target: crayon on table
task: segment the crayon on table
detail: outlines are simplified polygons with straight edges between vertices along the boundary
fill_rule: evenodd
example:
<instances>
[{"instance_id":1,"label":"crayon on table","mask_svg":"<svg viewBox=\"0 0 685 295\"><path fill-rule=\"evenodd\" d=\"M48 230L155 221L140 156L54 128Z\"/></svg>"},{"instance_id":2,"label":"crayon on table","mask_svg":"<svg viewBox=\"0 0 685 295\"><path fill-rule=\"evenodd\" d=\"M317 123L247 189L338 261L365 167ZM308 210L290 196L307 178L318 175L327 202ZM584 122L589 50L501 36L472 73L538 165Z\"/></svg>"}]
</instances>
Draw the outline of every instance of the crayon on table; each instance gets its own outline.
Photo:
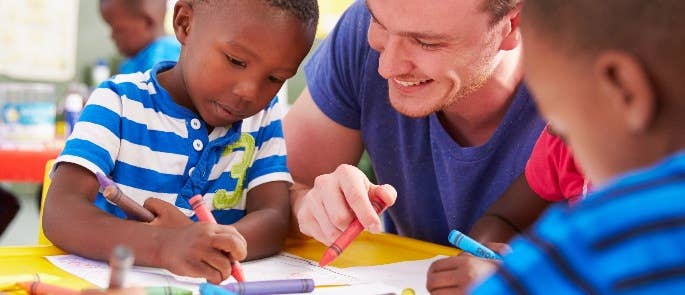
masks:
<instances>
[{"instance_id":1,"label":"crayon on table","mask_svg":"<svg viewBox=\"0 0 685 295\"><path fill-rule=\"evenodd\" d=\"M200 221L209 222L216 224L216 220L209 209L207 208L201 195L197 194L188 201ZM241 264L236 260L228 253L228 254L232 269L231 274L238 282L244 282L245 278Z\"/></svg>"},{"instance_id":2,"label":"crayon on table","mask_svg":"<svg viewBox=\"0 0 685 295\"><path fill-rule=\"evenodd\" d=\"M202 283L200 286L199 291L201 295L237 295L236 293L226 290L217 285L216 285L209 283Z\"/></svg>"},{"instance_id":3,"label":"crayon on table","mask_svg":"<svg viewBox=\"0 0 685 295\"><path fill-rule=\"evenodd\" d=\"M279 280L257 281L232 283L226 284L228 285L217 286L210 284L203 284L200 288L202 294L203 287L206 289L211 290L215 287L231 292L228 294L249 295L284 294L303 293L308 293L313 292L315 285L313 279L289 279L285 280ZM215 294L226 294L214 290Z\"/></svg>"},{"instance_id":4,"label":"crayon on table","mask_svg":"<svg viewBox=\"0 0 685 295\"><path fill-rule=\"evenodd\" d=\"M127 247L121 245L117 245L114 249L111 256L109 261L110 269L110 279L108 288L113 289L118 289L126 287L126 276L129 270L134 262L134 256L131 250Z\"/></svg>"},{"instance_id":5,"label":"crayon on table","mask_svg":"<svg viewBox=\"0 0 685 295\"><path fill-rule=\"evenodd\" d=\"M458 248L475 256L483 258L492 259L496 259L501 260L502 258L499 254L481 244L464 234L457 230L452 230L448 237L449 242Z\"/></svg>"},{"instance_id":6,"label":"crayon on table","mask_svg":"<svg viewBox=\"0 0 685 295\"><path fill-rule=\"evenodd\" d=\"M140 221L147 222L152 221L156 216L125 194L117 187L115 183L103 174L98 172L96 176L101 188L103 196L108 200L116 205L125 212L127 216Z\"/></svg>"},{"instance_id":7,"label":"crayon on table","mask_svg":"<svg viewBox=\"0 0 685 295\"><path fill-rule=\"evenodd\" d=\"M354 219L354 220L348 227L334 242L326 251L320 261L318 266L325 266L329 264L337 258L348 246L363 230L363 226L358 219ZM385 205L382 201L378 200L371 200L371 203L376 213L379 214L384 209Z\"/></svg>"},{"instance_id":8,"label":"crayon on table","mask_svg":"<svg viewBox=\"0 0 685 295\"><path fill-rule=\"evenodd\" d=\"M35 282L22 282L16 283L29 294L36 295L76 295L80 294L80 291L59 286L49 284L41 282L33 281Z\"/></svg>"},{"instance_id":9,"label":"crayon on table","mask_svg":"<svg viewBox=\"0 0 685 295\"><path fill-rule=\"evenodd\" d=\"M19 287L15 284L18 282L30 282L35 281L49 283L54 283L59 281L61 279L58 277L53 275L42 273L24 273L26 274L6 275L0 276L0 290L11 289Z\"/></svg>"},{"instance_id":10,"label":"crayon on table","mask_svg":"<svg viewBox=\"0 0 685 295\"><path fill-rule=\"evenodd\" d=\"M191 295L193 294L191 290L189 290L177 287L171 286L164 286L162 287L145 287L144 289L146 294L149 295Z\"/></svg>"}]
</instances>

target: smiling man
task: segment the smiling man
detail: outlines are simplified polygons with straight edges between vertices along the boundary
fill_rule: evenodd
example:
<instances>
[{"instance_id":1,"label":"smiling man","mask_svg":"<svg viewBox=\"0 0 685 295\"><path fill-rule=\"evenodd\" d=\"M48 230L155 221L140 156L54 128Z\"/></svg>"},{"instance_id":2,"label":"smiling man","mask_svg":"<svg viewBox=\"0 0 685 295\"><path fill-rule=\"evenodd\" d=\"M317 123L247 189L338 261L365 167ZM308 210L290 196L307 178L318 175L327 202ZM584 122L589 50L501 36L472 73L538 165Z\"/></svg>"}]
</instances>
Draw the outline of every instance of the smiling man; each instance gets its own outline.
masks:
<instances>
[{"instance_id":1,"label":"smiling man","mask_svg":"<svg viewBox=\"0 0 685 295\"><path fill-rule=\"evenodd\" d=\"M305 69L308 87L283 120L288 152L288 165L296 182L291 191L293 214L301 232L327 244L332 243L356 216L372 232L381 231L381 223L368 199L377 198L390 206L385 221L386 231L446 245L449 228L468 232L474 222L522 171L543 124L522 80L518 0L368 0L355 2L345 13L332 33L320 46ZM368 150L380 186L373 184L355 167L364 149Z\"/></svg>"}]
</instances>

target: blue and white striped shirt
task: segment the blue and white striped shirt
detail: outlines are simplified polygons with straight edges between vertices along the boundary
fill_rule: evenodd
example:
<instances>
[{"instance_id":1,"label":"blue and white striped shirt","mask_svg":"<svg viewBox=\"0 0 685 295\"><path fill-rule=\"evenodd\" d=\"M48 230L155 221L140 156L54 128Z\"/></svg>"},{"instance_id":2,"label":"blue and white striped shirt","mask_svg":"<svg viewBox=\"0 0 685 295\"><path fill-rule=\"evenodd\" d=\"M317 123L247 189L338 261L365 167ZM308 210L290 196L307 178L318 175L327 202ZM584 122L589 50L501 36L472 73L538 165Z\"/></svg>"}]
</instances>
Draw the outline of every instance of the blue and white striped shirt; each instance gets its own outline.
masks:
<instances>
[{"instance_id":1,"label":"blue and white striped shirt","mask_svg":"<svg viewBox=\"0 0 685 295\"><path fill-rule=\"evenodd\" d=\"M530 232L512 242L513 253L505 257L503 267L494 275L474 290L474 294L685 294L685 191L685 150L650 168L625 175L604 188L591 194L574 208L558 205L548 211Z\"/></svg>"},{"instance_id":2,"label":"blue and white striped shirt","mask_svg":"<svg viewBox=\"0 0 685 295\"><path fill-rule=\"evenodd\" d=\"M249 190L264 183L275 181L293 182L286 166L286 151L281 122L284 110L277 97L263 111L227 127L216 127L209 134L207 124L195 113L175 103L169 93L160 86L156 78L157 73L173 67L175 62L161 62L148 72L118 75L103 83L93 92L57 162L72 162L94 172L100 172L111 177L123 192L141 204L148 198L153 196L174 204L188 216L194 215L187 201L196 194L202 194L219 223L228 224L233 223L245 215L246 195ZM125 214L117 207L107 202L99 193L94 204L102 209L123 218Z\"/></svg>"}]
</instances>

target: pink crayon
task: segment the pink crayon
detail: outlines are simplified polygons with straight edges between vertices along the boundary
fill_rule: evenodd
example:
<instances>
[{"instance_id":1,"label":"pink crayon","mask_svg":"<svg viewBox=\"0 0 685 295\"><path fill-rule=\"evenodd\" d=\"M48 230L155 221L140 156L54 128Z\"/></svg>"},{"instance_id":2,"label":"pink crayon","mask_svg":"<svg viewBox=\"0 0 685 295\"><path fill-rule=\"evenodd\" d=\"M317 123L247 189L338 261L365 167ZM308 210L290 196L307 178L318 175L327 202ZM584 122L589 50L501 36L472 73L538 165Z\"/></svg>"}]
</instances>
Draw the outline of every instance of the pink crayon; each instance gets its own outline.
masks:
<instances>
[{"instance_id":1,"label":"pink crayon","mask_svg":"<svg viewBox=\"0 0 685 295\"><path fill-rule=\"evenodd\" d=\"M216 220L207 207L204 202L201 195L198 194L191 198L189 202L192 208L197 216L199 221L209 222L216 224ZM233 259L229 252L229 258L231 262L232 270L232 276L239 282L244 282L245 280L242 267L239 261Z\"/></svg>"}]
</instances>

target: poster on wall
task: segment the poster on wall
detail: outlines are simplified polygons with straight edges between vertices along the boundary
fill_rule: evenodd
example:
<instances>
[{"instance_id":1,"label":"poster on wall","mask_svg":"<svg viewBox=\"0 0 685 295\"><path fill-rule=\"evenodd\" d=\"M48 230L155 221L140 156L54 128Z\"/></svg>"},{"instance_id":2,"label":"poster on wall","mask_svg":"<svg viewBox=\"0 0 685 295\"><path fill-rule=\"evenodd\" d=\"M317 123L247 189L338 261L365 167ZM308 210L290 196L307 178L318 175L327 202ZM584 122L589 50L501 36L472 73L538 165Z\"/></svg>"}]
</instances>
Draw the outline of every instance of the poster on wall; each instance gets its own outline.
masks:
<instances>
[{"instance_id":1,"label":"poster on wall","mask_svg":"<svg viewBox=\"0 0 685 295\"><path fill-rule=\"evenodd\" d=\"M67 81L72 79L75 73L78 21L78 0L25 0L21 1L11 0L0 0L0 32L0 74L16 79L52 81Z\"/></svg>"}]
</instances>

